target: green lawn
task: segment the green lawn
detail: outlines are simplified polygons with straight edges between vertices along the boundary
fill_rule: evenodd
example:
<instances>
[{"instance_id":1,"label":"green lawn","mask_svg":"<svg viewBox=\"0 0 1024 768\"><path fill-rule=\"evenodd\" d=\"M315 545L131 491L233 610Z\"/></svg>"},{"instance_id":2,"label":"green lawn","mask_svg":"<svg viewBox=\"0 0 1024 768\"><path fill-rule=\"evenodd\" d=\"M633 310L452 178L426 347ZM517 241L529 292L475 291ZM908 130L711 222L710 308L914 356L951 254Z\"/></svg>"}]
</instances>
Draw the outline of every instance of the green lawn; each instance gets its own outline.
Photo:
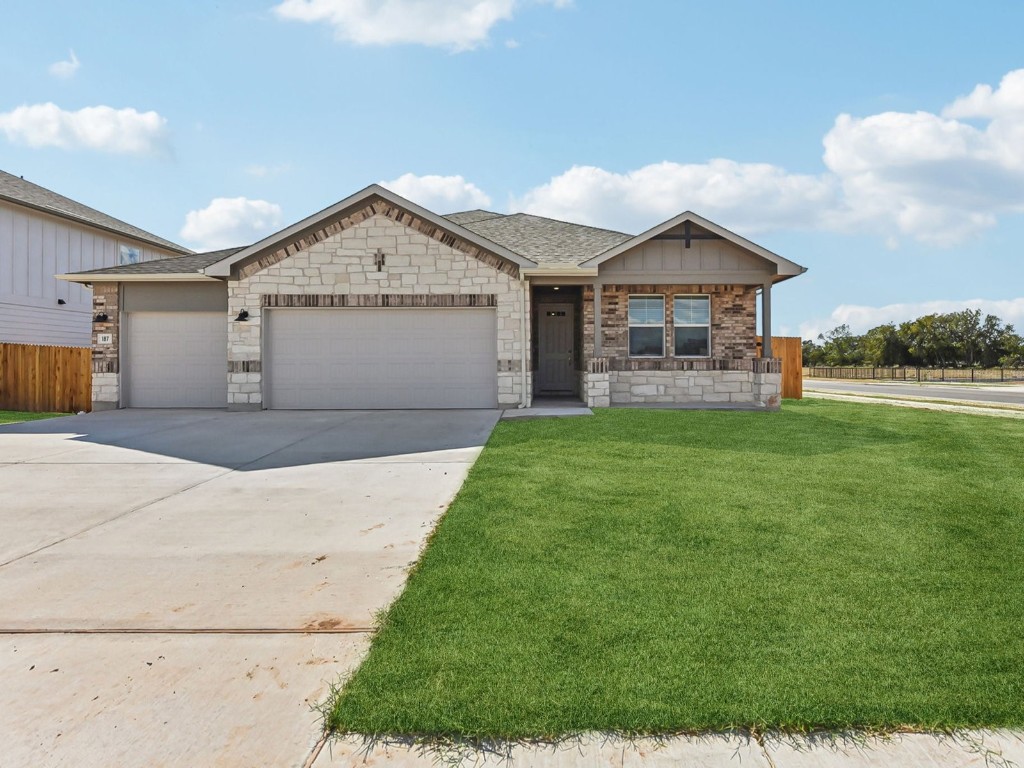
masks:
<instances>
[{"instance_id":1,"label":"green lawn","mask_svg":"<svg viewBox=\"0 0 1024 768\"><path fill-rule=\"evenodd\" d=\"M549 737L590 730L642 733L747 727L790 728L1024 726L1024 424L1014 420L817 400L786 402L781 414L607 409L590 418L502 422L437 531L402 596L387 613L367 659L334 702L327 721L334 729L364 733L493 738Z\"/></svg>"},{"instance_id":2,"label":"green lawn","mask_svg":"<svg viewBox=\"0 0 1024 768\"><path fill-rule=\"evenodd\" d=\"M68 414L54 413L36 413L0 410L0 425L51 418Z\"/></svg>"}]
</instances>

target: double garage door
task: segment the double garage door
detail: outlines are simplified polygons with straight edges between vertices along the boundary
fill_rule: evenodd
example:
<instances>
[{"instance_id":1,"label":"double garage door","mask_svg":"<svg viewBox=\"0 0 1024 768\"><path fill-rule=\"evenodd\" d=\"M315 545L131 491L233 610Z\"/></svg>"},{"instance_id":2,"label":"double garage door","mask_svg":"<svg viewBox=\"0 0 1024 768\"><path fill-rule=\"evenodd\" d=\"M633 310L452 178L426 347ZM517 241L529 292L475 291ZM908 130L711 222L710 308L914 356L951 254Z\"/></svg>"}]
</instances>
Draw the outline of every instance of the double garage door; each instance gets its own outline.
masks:
<instances>
[{"instance_id":1,"label":"double garage door","mask_svg":"<svg viewBox=\"0 0 1024 768\"><path fill-rule=\"evenodd\" d=\"M496 407L496 317L492 309L345 309L277 309L264 311L263 395L266 407L278 409L486 408ZM227 318L223 312L136 312L127 314L126 405L133 407L224 407L227 402Z\"/></svg>"},{"instance_id":2,"label":"double garage door","mask_svg":"<svg viewBox=\"0 0 1024 768\"><path fill-rule=\"evenodd\" d=\"M495 312L491 309L345 309L276 309L265 312L264 373L264 394L268 408L282 409L485 408L497 406Z\"/></svg>"}]
</instances>

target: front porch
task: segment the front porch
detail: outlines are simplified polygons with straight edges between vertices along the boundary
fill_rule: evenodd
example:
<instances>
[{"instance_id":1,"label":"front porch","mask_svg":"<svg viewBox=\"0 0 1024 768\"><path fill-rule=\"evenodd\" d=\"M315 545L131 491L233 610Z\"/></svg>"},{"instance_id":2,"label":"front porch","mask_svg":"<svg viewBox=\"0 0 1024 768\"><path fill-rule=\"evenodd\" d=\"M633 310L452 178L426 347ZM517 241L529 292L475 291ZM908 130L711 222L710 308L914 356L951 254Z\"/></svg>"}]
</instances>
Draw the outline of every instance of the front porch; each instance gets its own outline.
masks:
<instances>
[{"instance_id":1,"label":"front porch","mask_svg":"<svg viewBox=\"0 0 1024 768\"><path fill-rule=\"evenodd\" d=\"M600 283L531 286L531 363L534 401L555 397L576 398L587 407L625 406L733 408L775 410L780 406L781 362L769 355L761 358L757 338L757 294L761 294L762 327L770 328L770 285L702 285L680 284L607 285ZM639 350L636 317L630 314L630 300L639 295L650 301L657 310L644 329L647 347ZM691 313L694 297L706 316L680 320L684 308Z\"/></svg>"}]
</instances>

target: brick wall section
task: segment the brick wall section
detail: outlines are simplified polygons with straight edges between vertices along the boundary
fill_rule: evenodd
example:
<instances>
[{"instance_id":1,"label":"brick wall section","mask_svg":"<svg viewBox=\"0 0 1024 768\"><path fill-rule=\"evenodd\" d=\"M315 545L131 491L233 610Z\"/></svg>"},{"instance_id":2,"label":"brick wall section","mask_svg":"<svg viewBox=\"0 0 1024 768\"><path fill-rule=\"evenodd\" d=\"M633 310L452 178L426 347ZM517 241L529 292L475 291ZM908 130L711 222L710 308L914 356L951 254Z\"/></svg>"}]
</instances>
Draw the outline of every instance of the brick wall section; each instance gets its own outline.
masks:
<instances>
[{"instance_id":1,"label":"brick wall section","mask_svg":"<svg viewBox=\"0 0 1024 768\"><path fill-rule=\"evenodd\" d=\"M116 405L120 400L119 383L119 326L120 296L118 283L95 283L93 287L92 306L92 316L106 314L108 318L106 322L92 324L92 401L96 404L105 404L99 407L111 407ZM98 345L98 336L102 333L112 334L112 343L108 345Z\"/></svg>"},{"instance_id":2,"label":"brick wall section","mask_svg":"<svg viewBox=\"0 0 1024 768\"><path fill-rule=\"evenodd\" d=\"M605 285L602 290L601 303L602 327L602 357L624 360L628 358L628 298L630 294L664 295L666 302L666 359L671 359L673 346L673 296L683 294L707 294L711 296L711 357L721 359L746 359L756 357L756 287L736 285ZM594 357L594 320L593 285L584 287L583 319L585 360Z\"/></svg>"},{"instance_id":3,"label":"brick wall section","mask_svg":"<svg viewBox=\"0 0 1024 768\"><path fill-rule=\"evenodd\" d=\"M233 317L243 308L249 312L249 321L230 323L228 356L229 406L239 408L260 407L263 403L261 353L262 314L270 304L334 304L327 296L351 296L337 303L361 304L360 295L370 304L385 303L383 297L402 295L438 295L437 303L446 305L446 297L465 294L481 295L480 301L497 309L498 405L517 406L522 398L521 363L524 339L520 338L521 318L529 311L528 298L516 276L505 262L468 254L397 220L384 211L370 215L256 271L243 270L242 278L228 282L229 315ZM376 256L379 248L385 255L385 265L378 271ZM320 297L307 299L287 299L282 295ZM425 306L435 302L424 298Z\"/></svg>"}]
</instances>

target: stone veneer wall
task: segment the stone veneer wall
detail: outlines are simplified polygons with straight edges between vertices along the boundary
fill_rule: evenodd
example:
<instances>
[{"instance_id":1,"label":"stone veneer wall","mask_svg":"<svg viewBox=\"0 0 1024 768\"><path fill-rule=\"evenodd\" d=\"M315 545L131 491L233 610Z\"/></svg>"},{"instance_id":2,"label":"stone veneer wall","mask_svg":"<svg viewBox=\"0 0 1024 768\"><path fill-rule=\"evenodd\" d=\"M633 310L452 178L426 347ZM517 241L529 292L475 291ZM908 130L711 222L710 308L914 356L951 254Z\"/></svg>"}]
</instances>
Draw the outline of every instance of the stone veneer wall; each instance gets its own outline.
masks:
<instances>
[{"instance_id":1,"label":"stone veneer wall","mask_svg":"<svg viewBox=\"0 0 1024 768\"><path fill-rule=\"evenodd\" d=\"M718 359L749 359L757 356L756 337L756 287L739 285L603 285L601 299L602 335L602 357L628 360L628 298L630 294L656 294L665 296L666 305L666 359L672 359L673 341L673 296L681 294L708 294L711 298L711 357ZM594 286L586 285L583 294L584 360L592 359L594 355Z\"/></svg>"},{"instance_id":2,"label":"stone veneer wall","mask_svg":"<svg viewBox=\"0 0 1024 768\"><path fill-rule=\"evenodd\" d=\"M120 296L119 283L94 283L92 297L93 317L99 314L106 314L108 318L106 322L92 322L92 410L104 410L118 407L120 397L120 384L119 357L120 331L119 326ZM98 336L102 333L112 334L112 343L108 345L98 346Z\"/></svg>"},{"instance_id":3,"label":"stone veneer wall","mask_svg":"<svg viewBox=\"0 0 1024 768\"><path fill-rule=\"evenodd\" d=\"M233 408L261 408L263 403L262 378L262 313L277 294L316 296L345 295L352 297L365 296L367 305L394 294L423 296L423 306L431 306L430 295L474 294L492 294L497 314L497 370L499 407L517 406L522 400L522 356L521 319L529 316L528 294L506 264L497 269L484 259L471 256L381 214L376 214L255 272L244 268L240 279L228 282L229 316L234 317L242 308L250 312L247 322L232 322L229 327L228 373L228 403ZM385 265L378 271L376 256L379 248L385 254ZM530 394L529 374L525 396Z\"/></svg>"},{"instance_id":4,"label":"stone veneer wall","mask_svg":"<svg viewBox=\"0 0 1024 768\"><path fill-rule=\"evenodd\" d=\"M655 405L688 404L736 404L777 411L781 401L781 383L780 362L776 360L750 361L750 370L607 370L606 361L592 361L590 372L580 372L580 389L583 401L591 407L644 404Z\"/></svg>"}]
</instances>

